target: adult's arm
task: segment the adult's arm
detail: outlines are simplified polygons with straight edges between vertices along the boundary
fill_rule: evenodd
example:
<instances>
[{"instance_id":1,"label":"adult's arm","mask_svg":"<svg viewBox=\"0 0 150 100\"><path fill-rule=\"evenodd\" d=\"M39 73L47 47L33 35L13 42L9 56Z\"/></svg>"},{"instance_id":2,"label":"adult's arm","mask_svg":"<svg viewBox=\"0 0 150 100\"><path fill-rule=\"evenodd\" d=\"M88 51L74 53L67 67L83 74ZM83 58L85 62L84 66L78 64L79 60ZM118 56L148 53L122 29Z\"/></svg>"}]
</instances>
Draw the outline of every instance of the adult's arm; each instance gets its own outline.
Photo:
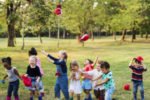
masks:
<instances>
[{"instance_id":1,"label":"adult's arm","mask_svg":"<svg viewBox=\"0 0 150 100\"><path fill-rule=\"evenodd\" d=\"M54 60L58 60L58 59L52 56L45 51L43 49L42 52L41 50L42 54L46 56L50 59L56 61Z\"/></svg>"}]
</instances>

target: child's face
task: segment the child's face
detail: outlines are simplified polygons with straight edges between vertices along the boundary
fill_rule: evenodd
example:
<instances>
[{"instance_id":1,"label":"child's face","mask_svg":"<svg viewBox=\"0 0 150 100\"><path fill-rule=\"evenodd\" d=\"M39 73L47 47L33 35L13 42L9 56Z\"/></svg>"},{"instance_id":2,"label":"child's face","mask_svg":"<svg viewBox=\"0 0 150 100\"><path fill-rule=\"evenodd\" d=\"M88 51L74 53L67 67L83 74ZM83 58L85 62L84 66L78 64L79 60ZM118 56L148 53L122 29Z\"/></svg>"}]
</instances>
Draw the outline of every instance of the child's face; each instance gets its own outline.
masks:
<instances>
[{"instance_id":1,"label":"child's face","mask_svg":"<svg viewBox=\"0 0 150 100\"><path fill-rule=\"evenodd\" d=\"M36 65L36 59L32 58L30 58L29 63L31 67L35 67Z\"/></svg>"},{"instance_id":2,"label":"child's face","mask_svg":"<svg viewBox=\"0 0 150 100\"><path fill-rule=\"evenodd\" d=\"M104 73L108 73L109 71L109 69L103 68L101 68L101 71Z\"/></svg>"},{"instance_id":3,"label":"child's face","mask_svg":"<svg viewBox=\"0 0 150 100\"><path fill-rule=\"evenodd\" d=\"M96 70L97 69L99 72L101 70L100 65L101 64L97 64Z\"/></svg>"},{"instance_id":4,"label":"child's face","mask_svg":"<svg viewBox=\"0 0 150 100\"><path fill-rule=\"evenodd\" d=\"M64 55L60 52L59 51L58 56L61 60L62 59L64 58Z\"/></svg>"},{"instance_id":5,"label":"child's face","mask_svg":"<svg viewBox=\"0 0 150 100\"><path fill-rule=\"evenodd\" d=\"M72 71L77 71L78 70L78 66L73 66L71 67Z\"/></svg>"},{"instance_id":6,"label":"child's face","mask_svg":"<svg viewBox=\"0 0 150 100\"><path fill-rule=\"evenodd\" d=\"M89 64L89 61L87 60L85 60L84 64L87 65Z\"/></svg>"},{"instance_id":7,"label":"child's face","mask_svg":"<svg viewBox=\"0 0 150 100\"><path fill-rule=\"evenodd\" d=\"M5 62L3 64L4 68L9 69L11 68L9 64Z\"/></svg>"}]
</instances>

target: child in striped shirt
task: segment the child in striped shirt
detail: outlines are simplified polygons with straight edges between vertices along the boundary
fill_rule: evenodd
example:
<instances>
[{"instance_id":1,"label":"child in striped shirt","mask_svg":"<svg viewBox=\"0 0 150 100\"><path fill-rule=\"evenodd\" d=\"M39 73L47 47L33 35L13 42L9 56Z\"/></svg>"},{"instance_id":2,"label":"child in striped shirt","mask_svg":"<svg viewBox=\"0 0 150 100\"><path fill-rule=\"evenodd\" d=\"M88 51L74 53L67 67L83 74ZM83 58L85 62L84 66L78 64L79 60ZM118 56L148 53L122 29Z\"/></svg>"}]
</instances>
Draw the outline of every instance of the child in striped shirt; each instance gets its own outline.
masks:
<instances>
[{"instance_id":1,"label":"child in striped shirt","mask_svg":"<svg viewBox=\"0 0 150 100\"><path fill-rule=\"evenodd\" d=\"M143 78L143 72L147 71L147 69L143 64L143 59L144 61L143 57L139 56L137 58L133 58L131 62L129 63L129 67L132 71L132 75L133 89L133 94L134 100L137 100L137 95L138 87L140 87L141 99L142 100L144 100L144 93Z\"/></svg>"}]
</instances>

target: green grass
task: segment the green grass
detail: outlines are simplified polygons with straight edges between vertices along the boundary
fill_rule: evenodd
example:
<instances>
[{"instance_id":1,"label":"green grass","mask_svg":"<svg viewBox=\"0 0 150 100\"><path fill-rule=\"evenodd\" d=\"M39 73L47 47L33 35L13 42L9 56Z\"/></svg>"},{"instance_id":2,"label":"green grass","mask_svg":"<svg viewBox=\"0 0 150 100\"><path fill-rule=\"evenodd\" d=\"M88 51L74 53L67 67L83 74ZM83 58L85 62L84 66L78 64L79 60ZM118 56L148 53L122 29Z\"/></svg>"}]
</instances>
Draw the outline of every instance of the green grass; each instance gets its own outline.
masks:
<instances>
[{"instance_id":1,"label":"green grass","mask_svg":"<svg viewBox=\"0 0 150 100\"><path fill-rule=\"evenodd\" d=\"M43 44L40 44L39 39L35 38L26 38L25 41L25 50L22 51L21 48L22 41L21 38L17 38L17 40L16 47L12 48L8 48L7 45L7 39L0 39L0 58L8 56L11 56L13 59L13 66L16 66L20 73L20 74L24 74L26 70L26 66L28 65L28 50L32 47L34 47L38 49L40 60L41 58L43 68L45 73L43 80L45 87L46 95L44 99L45 100L56 100L52 97L54 97L54 93L53 89L55 82L55 66L47 61L46 57L45 57L39 52L43 49L44 49L54 56L57 56L57 51L61 50L62 49L67 51L69 55L68 64L69 66L69 62L73 59L75 59L79 61L81 69L82 67L83 69L83 63L86 58L90 58L90 59L94 60L96 56L99 56L101 60L105 60L109 62L111 65L111 69L113 73L116 85L116 92L114 93L114 97L118 100L131 100L129 99L131 96L131 92L127 92L122 89L124 84L127 83L131 83L130 79L131 73L131 72L128 67L128 64L131 59L139 55L143 56L145 59L144 61L147 66L150 66L150 61L149 63L150 55L150 42L149 40L145 40L139 39L133 43L129 41L123 42L118 41L114 41L110 38L105 38L97 39L93 41L90 40L85 43L85 47L83 47L75 40L71 39L65 40L61 40L60 44L61 42L60 48L57 48L57 40L55 39L43 38ZM144 76L145 98L145 100L149 100L150 98L149 93L150 95L150 77L150 73L145 71ZM22 83L21 82L20 91L21 100L28 100L29 96L29 91L24 88ZM8 83L4 84L6 85L0 84L0 100L4 100L5 96L6 96L7 88ZM5 74L5 70L0 63L0 79L2 79Z\"/></svg>"}]
</instances>

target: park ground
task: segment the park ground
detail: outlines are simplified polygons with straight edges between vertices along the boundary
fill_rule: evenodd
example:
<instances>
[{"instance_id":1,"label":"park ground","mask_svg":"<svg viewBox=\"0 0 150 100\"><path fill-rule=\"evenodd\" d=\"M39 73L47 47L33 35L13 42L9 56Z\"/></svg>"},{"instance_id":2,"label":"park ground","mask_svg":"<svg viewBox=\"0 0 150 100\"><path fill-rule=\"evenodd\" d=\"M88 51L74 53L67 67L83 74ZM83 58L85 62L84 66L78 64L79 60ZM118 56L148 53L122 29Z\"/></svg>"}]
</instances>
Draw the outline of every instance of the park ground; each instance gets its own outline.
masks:
<instances>
[{"instance_id":1,"label":"park ground","mask_svg":"<svg viewBox=\"0 0 150 100\"><path fill-rule=\"evenodd\" d=\"M128 66L129 61L134 57L139 56L139 55L144 57L144 62L147 66L149 70L150 62L150 40L140 39L132 43L128 40L124 42L119 41L119 40L115 41L111 38L103 38L95 39L94 41L90 40L88 40L85 44L85 48L74 39L60 40L60 48L57 48L57 40L55 39L47 38L43 38L43 44L40 44L40 42L38 38L25 38L25 49L21 51L22 39L17 37L16 42L16 47L12 48L8 48L7 45L7 39L0 39L0 58L8 56L12 57L13 61L13 66L17 67L18 71L19 70L20 74L24 74L26 72L26 68L28 64L28 50L32 47L38 48L37 49L39 53L38 57L39 56L40 57L45 74L43 78L43 80L45 87L45 95L44 100L55 100L54 97L54 91L53 91L55 80L55 66L47 61L47 58L40 53L41 50L44 49L51 54L57 57L57 51L62 50L62 49L67 51L69 56L68 63L68 68L69 66L69 62L74 59L75 59L80 63L80 67L83 68L83 63L86 58L90 58L90 59L94 60L96 56L100 56L100 60L105 60L109 62L111 66L111 70L112 70L115 81L116 86L116 90L113 97L117 100L131 100L131 91L124 91L123 89L123 85L127 83L131 83L131 72ZM150 98L150 79L150 75L149 71L148 71L144 73L144 78L145 96L145 100L149 100ZM20 96L21 100L28 100L29 96L29 91L25 89L21 81L20 92ZM0 84L0 100L6 100L4 99L6 95L8 82L5 83L7 84ZM0 79L2 79L5 74L5 70L0 63ZM140 98L140 95L138 95L138 98ZM84 95L83 93L82 97L82 99Z\"/></svg>"}]
</instances>

